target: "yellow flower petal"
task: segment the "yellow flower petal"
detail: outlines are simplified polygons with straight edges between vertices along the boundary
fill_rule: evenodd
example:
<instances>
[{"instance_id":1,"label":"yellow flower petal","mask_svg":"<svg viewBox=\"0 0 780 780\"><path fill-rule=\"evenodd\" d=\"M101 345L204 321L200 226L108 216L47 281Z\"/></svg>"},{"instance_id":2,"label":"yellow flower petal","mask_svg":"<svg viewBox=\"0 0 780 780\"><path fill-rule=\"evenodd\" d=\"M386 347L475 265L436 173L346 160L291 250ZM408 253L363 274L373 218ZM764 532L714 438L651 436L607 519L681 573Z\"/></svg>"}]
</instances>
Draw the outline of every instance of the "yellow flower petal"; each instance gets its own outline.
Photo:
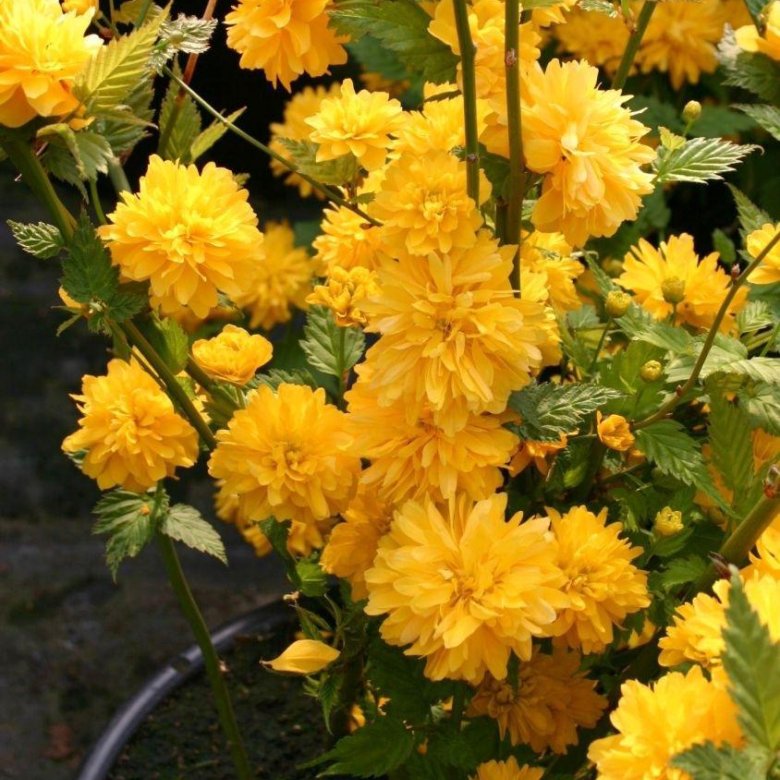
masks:
<instances>
[{"instance_id":1,"label":"yellow flower petal","mask_svg":"<svg viewBox=\"0 0 780 780\"><path fill-rule=\"evenodd\" d=\"M280 656L264 663L275 671L308 675L320 671L337 659L340 655L339 651L320 641L306 639L294 641Z\"/></svg>"}]
</instances>

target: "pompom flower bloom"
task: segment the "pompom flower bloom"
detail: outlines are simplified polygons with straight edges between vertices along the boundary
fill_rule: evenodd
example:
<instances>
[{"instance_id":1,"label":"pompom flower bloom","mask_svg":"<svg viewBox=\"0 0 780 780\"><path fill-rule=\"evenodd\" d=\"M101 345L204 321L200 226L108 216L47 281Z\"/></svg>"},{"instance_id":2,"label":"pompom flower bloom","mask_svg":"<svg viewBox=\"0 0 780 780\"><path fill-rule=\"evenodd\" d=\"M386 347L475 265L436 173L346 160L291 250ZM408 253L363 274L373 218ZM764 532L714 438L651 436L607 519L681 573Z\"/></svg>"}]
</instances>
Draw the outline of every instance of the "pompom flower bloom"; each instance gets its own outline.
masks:
<instances>
[{"instance_id":1,"label":"pompom flower bloom","mask_svg":"<svg viewBox=\"0 0 780 780\"><path fill-rule=\"evenodd\" d=\"M324 390L295 385L281 384L275 394L268 386L261 386L250 396L246 408L236 412L226 428L217 433L218 444L209 461L209 474L223 481L225 491L238 497L239 509L243 516L252 520L262 520L272 516L280 521L290 519L307 523L321 521L344 510L351 499L361 461L347 453L353 441L345 429L346 415L327 403Z\"/></svg>"},{"instance_id":2,"label":"pompom flower bloom","mask_svg":"<svg viewBox=\"0 0 780 780\"><path fill-rule=\"evenodd\" d=\"M347 54L342 45L345 39L338 37L328 26L328 8L331 0L240 0L224 20L228 28L227 43L241 55L240 66L247 69L263 69L267 78L276 86L280 81L289 92L293 80L305 73L311 76L320 76L328 72L330 66L347 62Z\"/></svg>"},{"instance_id":3,"label":"pompom flower bloom","mask_svg":"<svg viewBox=\"0 0 780 780\"><path fill-rule=\"evenodd\" d=\"M674 312L676 324L686 324L696 328L708 329L712 324L731 283L729 276L717 266L718 253L712 253L700 260L695 251L692 235L680 234L660 243L658 249L642 238L624 259L624 270L617 280L620 285L632 291L638 303L656 319L664 320ZM743 287L736 293L721 327L725 332L732 327L735 316L746 302L747 290Z\"/></svg>"},{"instance_id":4,"label":"pompom flower bloom","mask_svg":"<svg viewBox=\"0 0 780 780\"><path fill-rule=\"evenodd\" d=\"M332 311L337 325L341 327L362 326L366 324L366 316L362 309L363 302L377 294L379 290L375 273L363 267L356 267L350 270L336 266L330 272L325 284L316 286L306 300L309 305L326 307Z\"/></svg>"},{"instance_id":5,"label":"pompom flower bloom","mask_svg":"<svg viewBox=\"0 0 780 780\"><path fill-rule=\"evenodd\" d=\"M627 419L617 414L613 414L603 417L601 412L597 411L596 415L597 423L597 434L599 439L605 446L616 451L623 452L628 451L634 444L635 438L630 429L630 424Z\"/></svg>"},{"instance_id":6,"label":"pompom flower bloom","mask_svg":"<svg viewBox=\"0 0 780 780\"><path fill-rule=\"evenodd\" d=\"M579 670L580 654L556 647L552 655L535 651L531 659L519 667L518 685L515 690L509 681L487 677L470 703L469 716L488 715L497 721L501 738L508 734L513 745L528 744L536 753L542 753L548 749L560 754L565 753L568 747L578 743L577 728L591 728L596 725L607 705L607 699L595 692L596 683Z\"/></svg>"},{"instance_id":7,"label":"pompom flower bloom","mask_svg":"<svg viewBox=\"0 0 780 780\"><path fill-rule=\"evenodd\" d=\"M324 209L324 217L321 223L322 233L313 241L313 247L316 253L315 260L321 264L329 275L337 267L349 270L359 266L370 270L375 268L377 255L381 244L382 232L380 227L366 222L364 217L345 207L332 207Z\"/></svg>"},{"instance_id":8,"label":"pompom flower bloom","mask_svg":"<svg viewBox=\"0 0 780 780\"><path fill-rule=\"evenodd\" d=\"M759 285L772 284L780 281L780 240L769 251L759 265L747 278L750 283ZM774 225L767 223L760 228L750 233L746 239L746 248L751 257L757 258L761 253L775 237L780 229L780 225Z\"/></svg>"},{"instance_id":9,"label":"pompom flower bloom","mask_svg":"<svg viewBox=\"0 0 780 780\"><path fill-rule=\"evenodd\" d=\"M0 126L15 128L23 125L36 117L59 117L78 110L79 102L71 92L75 79L103 43L97 35L85 35L93 14L64 13L58 0L3 0L0 4Z\"/></svg>"},{"instance_id":10,"label":"pompom flower bloom","mask_svg":"<svg viewBox=\"0 0 780 780\"><path fill-rule=\"evenodd\" d=\"M544 71L538 65L526 75L522 128L526 161L530 170L544 175L542 194L535 207L532 218L536 227L545 232L561 232L571 245L580 246L591 236L611 236L623 221L636 218L643 195L652 192L652 174L641 169L655 158L655 152L639 140L648 130L622 105L629 99L619 91L597 89L598 70L587 63L552 60Z\"/></svg>"},{"instance_id":11,"label":"pompom flower bloom","mask_svg":"<svg viewBox=\"0 0 780 780\"><path fill-rule=\"evenodd\" d=\"M257 217L248 202L248 192L236 184L230 171L208 162L200 173L194 165L184 166L154 155L150 159L148 170L141 179L138 194L123 193L115 211L109 215L110 224L98 227L98 233L108 243L113 262L127 279L150 282L153 300L166 315L188 307L197 317L204 318L217 305L219 292L232 296L240 293L247 284L262 248L263 237L257 227Z\"/></svg>"},{"instance_id":12,"label":"pompom flower bloom","mask_svg":"<svg viewBox=\"0 0 780 780\"><path fill-rule=\"evenodd\" d=\"M399 101L389 98L387 93L362 90L356 94L351 78L342 83L340 96L328 98L323 101L317 114L305 120L312 129L309 139L318 144L316 160L325 162L351 153L367 171L378 169L384 165L391 136L402 123L402 108Z\"/></svg>"},{"instance_id":13,"label":"pompom flower bloom","mask_svg":"<svg viewBox=\"0 0 780 780\"><path fill-rule=\"evenodd\" d=\"M693 667L687 674L669 673L658 680L652 688L631 679L621 686L621 700L609 719L619 734L596 740L591 746L587 757L596 764L599 780L685 780L690 776L682 770L671 766L671 758L692 746L710 741L717 746L724 744L739 746L743 739L736 719L736 708L723 686L707 680L699 667Z\"/></svg>"},{"instance_id":14,"label":"pompom flower bloom","mask_svg":"<svg viewBox=\"0 0 780 780\"><path fill-rule=\"evenodd\" d=\"M780 60L780 0L774 0L768 7L766 14L766 27L762 35L752 23L740 28L736 31L736 41L743 50L753 53L761 53L775 60Z\"/></svg>"},{"instance_id":15,"label":"pompom flower bloom","mask_svg":"<svg viewBox=\"0 0 780 780\"><path fill-rule=\"evenodd\" d=\"M142 493L160 480L173 475L177 467L190 467L196 462L198 454L198 438L195 429L175 411L172 402L151 376L137 364L115 359L108 364L107 374L102 376L84 376L82 394L72 396L80 411L79 429L64 440L61 448L68 453L87 451L80 468L86 475L96 480L101 490L116 486Z\"/></svg>"},{"instance_id":16,"label":"pompom flower bloom","mask_svg":"<svg viewBox=\"0 0 780 780\"><path fill-rule=\"evenodd\" d=\"M544 769L537 768L526 765L520 766L514 756L512 756L505 761L498 761L494 760L480 764L476 769L476 773L471 780L542 780L544 773Z\"/></svg>"},{"instance_id":17,"label":"pompom flower bloom","mask_svg":"<svg viewBox=\"0 0 780 780\"><path fill-rule=\"evenodd\" d=\"M555 310L568 311L578 309L582 304L575 286L575 280L584 273L585 268L581 262L572 256L572 249L561 233L544 233L536 231L523 236L521 247L521 266L523 272L537 274L543 277L541 281L547 293L547 299Z\"/></svg>"},{"instance_id":18,"label":"pompom flower bloom","mask_svg":"<svg viewBox=\"0 0 780 780\"><path fill-rule=\"evenodd\" d=\"M267 363L272 358L272 345L268 340L257 334L252 335L242 328L228 323L218 335L210 339L203 339L195 341L192 346L193 357L198 365L213 378L238 385L244 385L253 377L259 368Z\"/></svg>"},{"instance_id":19,"label":"pompom flower bloom","mask_svg":"<svg viewBox=\"0 0 780 780\"><path fill-rule=\"evenodd\" d=\"M542 636L568 598L562 593L563 574L555 563L556 547L544 517L521 522L521 513L505 521L507 494L497 494L475 504L464 497L451 502L441 511L432 501L406 503L397 511L388 534L381 539L373 568L364 574L369 594L366 612L370 615L387 615L381 626L381 635L390 645L407 646L406 654L426 658L425 674L432 679L462 679L477 685L488 671L498 679L506 678L509 656L513 652L526 661L531 657L531 636Z\"/></svg>"},{"instance_id":20,"label":"pompom flower bloom","mask_svg":"<svg viewBox=\"0 0 780 780\"><path fill-rule=\"evenodd\" d=\"M607 512L604 508L597 516L583 506L571 508L564 516L552 509L547 510L551 519L552 529L558 544L558 563L567 579L564 588L570 602L559 614L550 631L554 636L562 636L571 648L581 648L584 653L599 652L613 640L613 626L620 624L626 616L649 605L646 574L633 565L632 561L643 553L641 548L631 546L628 541L620 537L622 526L618 523L606 524Z\"/></svg>"},{"instance_id":21,"label":"pompom flower bloom","mask_svg":"<svg viewBox=\"0 0 780 780\"><path fill-rule=\"evenodd\" d=\"M614 74L625 50L630 34L628 27L620 14L613 16L594 11L589 11L576 7L566 15L566 22L555 27L553 33L563 49L578 59L584 59L592 65L601 67L609 74Z\"/></svg>"}]
</instances>

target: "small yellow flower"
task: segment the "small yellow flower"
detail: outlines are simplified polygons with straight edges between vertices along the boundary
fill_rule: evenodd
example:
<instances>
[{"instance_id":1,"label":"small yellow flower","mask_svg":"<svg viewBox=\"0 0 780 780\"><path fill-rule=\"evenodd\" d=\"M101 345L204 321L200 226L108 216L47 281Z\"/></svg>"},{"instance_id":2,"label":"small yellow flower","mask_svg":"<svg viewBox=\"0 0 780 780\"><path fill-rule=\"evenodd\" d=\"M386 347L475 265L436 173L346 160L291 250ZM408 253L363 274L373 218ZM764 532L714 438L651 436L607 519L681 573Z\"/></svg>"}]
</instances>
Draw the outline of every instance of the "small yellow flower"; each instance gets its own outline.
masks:
<instances>
[{"instance_id":1,"label":"small yellow flower","mask_svg":"<svg viewBox=\"0 0 780 780\"><path fill-rule=\"evenodd\" d=\"M149 281L153 300L166 315L188 307L197 317L204 318L217 305L219 292L236 296L244 288L261 256L263 237L257 227L257 217L248 202L248 192L238 187L230 171L208 162L200 173L194 165L187 166L152 155L146 175L141 178L138 194L123 193L115 211L109 215L110 224L98 228L98 233L108 243L113 262L126 278L136 281Z\"/></svg>"},{"instance_id":2,"label":"small yellow flower","mask_svg":"<svg viewBox=\"0 0 780 780\"><path fill-rule=\"evenodd\" d=\"M605 301L605 310L609 317L614 318L622 317L629 310L631 303L631 296L621 291L613 290L607 294Z\"/></svg>"},{"instance_id":3,"label":"small yellow flower","mask_svg":"<svg viewBox=\"0 0 780 780\"><path fill-rule=\"evenodd\" d=\"M593 741L587 757L596 764L599 780L687 780L689 774L671 766L671 759L691 746L710 741L717 746L728 744L739 748L743 739L737 720L737 711L724 686L707 680L699 667L694 667L685 674L669 673L660 678L652 688L631 679L621 686L621 698L610 719L618 734Z\"/></svg>"},{"instance_id":4,"label":"small yellow flower","mask_svg":"<svg viewBox=\"0 0 780 780\"><path fill-rule=\"evenodd\" d=\"M572 256L572 248L561 233L543 233L536 230L530 234L524 231L521 247L521 270L543 275L543 284L548 292L548 300L554 309L560 311L568 311L576 309L582 305L575 287L575 282L585 269L581 262Z\"/></svg>"},{"instance_id":5,"label":"small yellow flower","mask_svg":"<svg viewBox=\"0 0 780 780\"><path fill-rule=\"evenodd\" d=\"M547 459L566 448L568 443L566 434L560 434L559 441L537 441L525 440L520 442L517 452L513 456L508 468L510 475L515 476L521 473L532 463L542 475L546 475L550 467Z\"/></svg>"},{"instance_id":6,"label":"small yellow flower","mask_svg":"<svg viewBox=\"0 0 780 780\"><path fill-rule=\"evenodd\" d=\"M629 451L634 444L635 438L631 432L629 422L622 416L615 414L608 415L606 418L602 418L601 412L597 410L597 431L598 437L603 444L609 448L621 452Z\"/></svg>"},{"instance_id":7,"label":"small yellow flower","mask_svg":"<svg viewBox=\"0 0 780 780\"><path fill-rule=\"evenodd\" d=\"M339 657L340 652L334 648L318 640L302 639L293 642L281 655L270 661L263 663L275 671L306 675L315 674L334 662Z\"/></svg>"},{"instance_id":8,"label":"small yellow flower","mask_svg":"<svg viewBox=\"0 0 780 780\"><path fill-rule=\"evenodd\" d=\"M780 281L780 241L778 241L766 255L759 265L747 278L750 283L759 285L772 284ZM746 248L751 257L755 258L759 256L772 239L774 239L780 229L780 224L766 224L751 233L746 237Z\"/></svg>"},{"instance_id":9,"label":"small yellow flower","mask_svg":"<svg viewBox=\"0 0 780 780\"><path fill-rule=\"evenodd\" d=\"M682 513L677 510L672 510L670 507L666 506L657 513L654 520L653 529L658 536L666 537L676 535L685 528L682 519Z\"/></svg>"},{"instance_id":10,"label":"small yellow flower","mask_svg":"<svg viewBox=\"0 0 780 780\"><path fill-rule=\"evenodd\" d=\"M567 580L564 589L569 598L569 604L562 609L550 629L552 636L562 636L571 648L581 648L584 653L599 652L613 640L613 625L620 625L626 616L649 605L650 601L647 590L647 575L631 562L643 553L641 548L631 546L630 542L620 536L623 527L618 523L607 524L607 510L603 509L597 516L582 506L573 508L563 515L552 509L547 510L558 545L558 562Z\"/></svg>"},{"instance_id":11,"label":"small yellow flower","mask_svg":"<svg viewBox=\"0 0 780 780\"><path fill-rule=\"evenodd\" d=\"M375 269L382 236L381 228L370 223L350 209L340 206L325 209L321 225L322 233L313 241L313 247L316 253L315 259L329 275L334 268L339 267L348 270L358 266L371 270Z\"/></svg>"},{"instance_id":12,"label":"small yellow flower","mask_svg":"<svg viewBox=\"0 0 780 780\"><path fill-rule=\"evenodd\" d=\"M398 100L390 99L387 93L362 90L356 94L351 78L342 82L340 96L328 98L323 101L317 114L304 120L312 129L309 139L318 144L316 161L328 161L351 153L367 171L378 169L384 165L391 136L402 123L402 107Z\"/></svg>"},{"instance_id":13,"label":"small yellow flower","mask_svg":"<svg viewBox=\"0 0 780 780\"><path fill-rule=\"evenodd\" d=\"M662 377L664 371L663 366L658 360L650 360L645 362L640 369L640 378L646 382L652 382L656 381Z\"/></svg>"},{"instance_id":14,"label":"small yellow flower","mask_svg":"<svg viewBox=\"0 0 780 780\"><path fill-rule=\"evenodd\" d=\"M196 462L198 454L198 438L195 429L176 412L170 399L138 364L115 359L108 364L107 374L102 376L84 376L82 395L73 395L81 415L79 429L64 440L62 446L65 452L72 453L87 450L81 468L86 475L96 480L101 490L119 486L132 491L142 492L153 486L160 480L173 475L177 467L190 467Z\"/></svg>"},{"instance_id":15,"label":"small yellow flower","mask_svg":"<svg viewBox=\"0 0 780 780\"><path fill-rule=\"evenodd\" d=\"M20 127L36 117L61 117L79 109L79 103L72 92L74 81L84 67L102 45L101 39L96 35L84 35L92 19L92 13L77 14L73 12L65 14L58 0L4 0L0 4L0 125L13 128Z\"/></svg>"},{"instance_id":16,"label":"small yellow flower","mask_svg":"<svg viewBox=\"0 0 780 780\"><path fill-rule=\"evenodd\" d=\"M229 46L241 55L240 64L243 69L263 69L268 80L276 86L280 81L289 92L292 82L304 73L314 77L328 73L329 66L344 64L348 56L342 45L346 40L336 35L328 25L330 0L240 0L225 18L228 29L227 41Z\"/></svg>"},{"instance_id":17,"label":"small yellow flower","mask_svg":"<svg viewBox=\"0 0 780 780\"><path fill-rule=\"evenodd\" d=\"M192 346L193 357L200 367L213 378L238 385L244 385L254 376L258 369L269 361L272 355L272 344L260 335L252 335L242 328L228 323L216 338L196 340Z\"/></svg>"},{"instance_id":18,"label":"small yellow flower","mask_svg":"<svg viewBox=\"0 0 780 780\"><path fill-rule=\"evenodd\" d=\"M736 39L739 46L745 51L753 53L759 52L775 60L780 60L780 0L773 0L766 12L766 26L762 36L752 22L736 30Z\"/></svg>"},{"instance_id":19,"label":"small yellow flower","mask_svg":"<svg viewBox=\"0 0 780 780\"><path fill-rule=\"evenodd\" d=\"M469 780L541 780L544 774L544 769L532 767L528 765L520 766L514 756L512 756L505 761L492 760L481 764L476 768L476 774Z\"/></svg>"},{"instance_id":20,"label":"small yellow flower","mask_svg":"<svg viewBox=\"0 0 780 780\"><path fill-rule=\"evenodd\" d=\"M515 689L509 681L486 677L470 704L469 717L487 715L497 721L501 738L508 734L513 745L527 744L537 753L542 753L549 749L558 754L565 753L568 747L578 743L577 728L592 728L598 721L607 705L607 699L595 692L596 683L580 671L580 654L558 647L550 654L535 651L530 661L520 664L518 682Z\"/></svg>"},{"instance_id":21,"label":"small yellow flower","mask_svg":"<svg viewBox=\"0 0 780 780\"><path fill-rule=\"evenodd\" d=\"M375 273L363 267L356 267L350 270L336 266L330 271L326 284L316 286L306 300L309 305L326 307L334 313L336 324L341 327L364 326L367 320L362 308L362 303L378 293L378 286Z\"/></svg>"}]
</instances>

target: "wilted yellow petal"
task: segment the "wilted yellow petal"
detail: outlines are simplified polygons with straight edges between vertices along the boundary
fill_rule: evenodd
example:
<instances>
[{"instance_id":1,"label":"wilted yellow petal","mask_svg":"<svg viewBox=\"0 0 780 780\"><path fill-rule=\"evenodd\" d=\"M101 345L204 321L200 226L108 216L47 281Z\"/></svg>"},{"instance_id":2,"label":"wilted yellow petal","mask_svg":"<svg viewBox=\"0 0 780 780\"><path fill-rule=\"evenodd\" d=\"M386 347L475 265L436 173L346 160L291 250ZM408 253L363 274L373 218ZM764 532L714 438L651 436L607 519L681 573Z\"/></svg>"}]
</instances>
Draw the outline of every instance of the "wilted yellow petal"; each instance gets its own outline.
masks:
<instances>
[{"instance_id":1,"label":"wilted yellow petal","mask_svg":"<svg viewBox=\"0 0 780 780\"><path fill-rule=\"evenodd\" d=\"M321 670L334 661L339 655L339 651L322 642L315 640L306 639L294 641L279 657L264 663L276 671L303 674L312 674Z\"/></svg>"}]
</instances>

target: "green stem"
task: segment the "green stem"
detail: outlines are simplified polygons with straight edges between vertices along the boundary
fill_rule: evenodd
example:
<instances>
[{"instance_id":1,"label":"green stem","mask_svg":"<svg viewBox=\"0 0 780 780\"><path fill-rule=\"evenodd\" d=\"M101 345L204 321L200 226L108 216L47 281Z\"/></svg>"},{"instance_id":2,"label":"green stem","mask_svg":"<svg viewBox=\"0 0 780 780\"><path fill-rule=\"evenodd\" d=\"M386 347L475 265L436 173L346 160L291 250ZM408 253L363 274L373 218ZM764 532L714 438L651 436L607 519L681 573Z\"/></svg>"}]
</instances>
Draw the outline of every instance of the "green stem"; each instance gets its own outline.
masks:
<instances>
[{"instance_id":1,"label":"green stem","mask_svg":"<svg viewBox=\"0 0 780 780\"><path fill-rule=\"evenodd\" d=\"M331 201L356 213L370 224L377 226L382 224L347 199L341 196L337 191L299 170L295 163L279 154L241 129L221 114L167 67L162 71L174 81L202 107L215 118L241 139L273 158L306 181L315 189L322 193Z\"/></svg>"},{"instance_id":2,"label":"green stem","mask_svg":"<svg viewBox=\"0 0 780 780\"><path fill-rule=\"evenodd\" d=\"M508 195L505 243L517 244L513 265L512 280L512 287L519 298L521 290L521 253L522 233L521 224L524 193L524 169L520 91L519 55L520 43L520 6L518 0L505 0L505 53L508 131L510 174L508 182Z\"/></svg>"},{"instance_id":3,"label":"green stem","mask_svg":"<svg viewBox=\"0 0 780 780\"><path fill-rule=\"evenodd\" d=\"M597 364L599 356L604 346L608 333L613 321L610 317L606 323L597 346L591 363L587 371L588 375L592 374Z\"/></svg>"},{"instance_id":4,"label":"green stem","mask_svg":"<svg viewBox=\"0 0 780 780\"><path fill-rule=\"evenodd\" d=\"M71 238L75 229L76 221L60 200L46 172L27 141L11 133L0 136L0 146L20 173L24 181L47 208L56 226L67 241Z\"/></svg>"},{"instance_id":5,"label":"green stem","mask_svg":"<svg viewBox=\"0 0 780 780\"><path fill-rule=\"evenodd\" d=\"M185 369L189 376L208 393L214 406L218 410L229 419L238 408L236 401L225 389L214 382L208 375L195 361L192 357L189 357Z\"/></svg>"},{"instance_id":6,"label":"green stem","mask_svg":"<svg viewBox=\"0 0 780 780\"><path fill-rule=\"evenodd\" d=\"M480 172L476 88L475 57L476 48L471 37L468 15L468 6L466 0L454 0L455 21L460 50L461 64L462 89L464 105L465 147L467 171L467 190L469 197L475 202L475 207L479 209L479 173Z\"/></svg>"},{"instance_id":7,"label":"green stem","mask_svg":"<svg viewBox=\"0 0 780 780\"><path fill-rule=\"evenodd\" d=\"M220 661L212 642L208 629L188 584L175 548L171 539L158 531L157 539L171 586L201 650L207 675L212 689L220 723L234 763L237 777L241 780L250 780L254 777L237 723L229 693L220 666Z\"/></svg>"},{"instance_id":8,"label":"green stem","mask_svg":"<svg viewBox=\"0 0 780 780\"><path fill-rule=\"evenodd\" d=\"M175 377L166 363L133 322L129 320L121 322L120 326L131 345L136 347L157 373L164 383L170 395L199 434L202 440L209 450L214 450L217 444L216 438L206 422L196 409L185 390Z\"/></svg>"},{"instance_id":9,"label":"green stem","mask_svg":"<svg viewBox=\"0 0 780 780\"><path fill-rule=\"evenodd\" d=\"M634 430L643 428L666 417L679 403L693 387L701 372L723 321L733 300L741 286L746 282L748 278L780 240L780 231L767 243L764 248L731 285L716 315L691 374L684 384L679 388L674 395L653 414L647 418L634 424Z\"/></svg>"},{"instance_id":10,"label":"green stem","mask_svg":"<svg viewBox=\"0 0 780 780\"><path fill-rule=\"evenodd\" d=\"M89 184L90 198L92 202L92 205L99 222L103 225L107 224L107 220L103 210L98 191L96 180L89 180Z\"/></svg>"},{"instance_id":11,"label":"green stem","mask_svg":"<svg viewBox=\"0 0 780 780\"><path fill-rule=\"evenodd\" d=\"M111 181L117 194L120 195L124 192L131 192L131 188L128 179L120 162L115 158L111 158L108 162L108 174Z\"/></svg>"},{"instance_id":12,"label":"green stem","mask_svg":"<svg viewBox=\"0 0 780 780\"><path fill-rule=\"evenodd\" d=\"M612 83L613 89L622 89L627 79L628 75L637 53L641 42L657 4L657 0L646 0L640 11L639 15L636 22L636 26L630 37Z\"/></svg>"}]
</instances>

